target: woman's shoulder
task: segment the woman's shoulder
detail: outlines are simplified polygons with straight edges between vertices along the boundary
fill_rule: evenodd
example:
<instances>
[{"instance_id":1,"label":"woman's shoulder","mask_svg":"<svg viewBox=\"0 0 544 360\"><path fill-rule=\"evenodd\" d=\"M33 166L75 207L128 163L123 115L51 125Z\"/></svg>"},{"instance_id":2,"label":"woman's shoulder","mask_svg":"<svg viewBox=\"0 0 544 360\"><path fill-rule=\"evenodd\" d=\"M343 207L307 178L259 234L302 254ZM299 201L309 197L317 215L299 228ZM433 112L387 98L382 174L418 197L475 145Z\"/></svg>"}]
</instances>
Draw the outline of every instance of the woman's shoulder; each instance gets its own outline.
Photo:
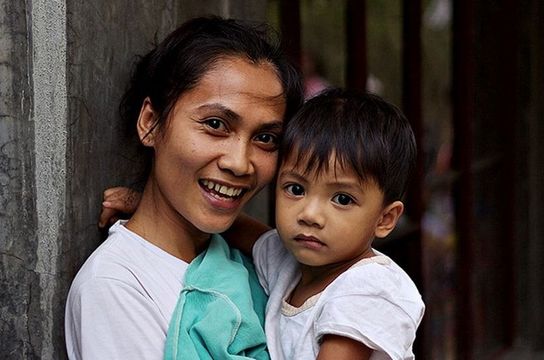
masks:
<instances>
[{"instance_id":1,"label":"woman's shoulder","mask_svg":"<svg viewBox=\"0 0 544 360\"><path fill-rule=\"evenodd\" d=\"M112 228L107 239L94 250L84 263L78 272L72 284L72 289L76 289L82 286L89 286L96 283L111 281L130 282L127 277L130 272L131 265L134 261L129 239L125 236L117 229Z\"/></svg>"},{"instance_id":2,"label":"woman's shoulder","mask_svg":"<svg viewBox=\"0 0 544 360\"><path fill-rule=\"evenodd\" d=\"M85 262L74 279L72 286L74 291L83 286L88 287L101 286L105 283L131 287L136 289L157 284L157 279L176 283L182 279L188 264L176 258L146 241L126 228L123 222L118 222L110 229L108 238L93 252Z\"/></svg>"}]
</instances>

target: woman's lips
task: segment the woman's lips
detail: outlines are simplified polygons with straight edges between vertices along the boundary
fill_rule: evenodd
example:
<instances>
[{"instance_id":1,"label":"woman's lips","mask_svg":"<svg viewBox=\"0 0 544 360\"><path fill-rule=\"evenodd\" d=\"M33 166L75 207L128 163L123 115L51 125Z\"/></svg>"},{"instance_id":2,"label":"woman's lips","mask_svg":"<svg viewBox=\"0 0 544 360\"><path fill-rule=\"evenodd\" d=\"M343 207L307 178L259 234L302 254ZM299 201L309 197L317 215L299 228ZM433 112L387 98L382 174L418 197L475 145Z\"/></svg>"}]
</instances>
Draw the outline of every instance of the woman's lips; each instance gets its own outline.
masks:
<instances>
[{"instance_id":1,"label":"woman's lips","mask_svg":"<svg viewBox=\"0 0 544 360\"><path fill-rule=\"evenodd\" d=\"M223 184L210 180L204 179L199 182L201 186L210 191L219 195L220 196L228 198L235 198L240 196L245 191L245 187L230 186Z\"/></svg>"},{"instance_id":2,"label":"woman's lips","mask_svg":"<svg viewBox=\"0 0 544 360\"><path fill-rule=\"evenodd\" d=\"M226 186L209 180L200 180L199 184L203 194L210 204L215 208L222 210L231 210L239 208L243 196L247 191L246 189Z\"/></svg>"}]
</instances>

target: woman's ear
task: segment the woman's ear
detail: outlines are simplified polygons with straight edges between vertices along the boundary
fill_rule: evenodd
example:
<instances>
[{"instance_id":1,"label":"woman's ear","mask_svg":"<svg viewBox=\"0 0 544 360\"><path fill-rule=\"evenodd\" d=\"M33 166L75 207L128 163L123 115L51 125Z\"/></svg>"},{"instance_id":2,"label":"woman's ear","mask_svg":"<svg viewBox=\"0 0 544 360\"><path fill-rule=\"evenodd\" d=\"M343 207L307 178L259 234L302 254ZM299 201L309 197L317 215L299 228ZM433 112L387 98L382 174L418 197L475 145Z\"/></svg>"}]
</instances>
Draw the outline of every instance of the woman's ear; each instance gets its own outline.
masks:
<instances>
[{"instance_id":1,"label":"woman's ear","mask_svg":"<svg viewBox=\"0 0 544 360\"><path fill-rule=\"evenodd\" d=\"M386 206L383 211L380 219L376 227L375 232L375 237L382 238L388 235L395 227L398 221L404 210L404 204L400 201L394 201L394 202Z\"/></svg>"},{"instance_id":2,"label":"woman's ear","mask_svg":"<svg viewBox=\"0 0 544 360\"><path fill-rule=\"evenodd\" d=\"M143 102L137 123L137 129L139 137L141 142L144 146L153 147L155 144L155 130L157 119L157 117L150 100L149 97L146 97Z\"/></svg>"}]
</instances>

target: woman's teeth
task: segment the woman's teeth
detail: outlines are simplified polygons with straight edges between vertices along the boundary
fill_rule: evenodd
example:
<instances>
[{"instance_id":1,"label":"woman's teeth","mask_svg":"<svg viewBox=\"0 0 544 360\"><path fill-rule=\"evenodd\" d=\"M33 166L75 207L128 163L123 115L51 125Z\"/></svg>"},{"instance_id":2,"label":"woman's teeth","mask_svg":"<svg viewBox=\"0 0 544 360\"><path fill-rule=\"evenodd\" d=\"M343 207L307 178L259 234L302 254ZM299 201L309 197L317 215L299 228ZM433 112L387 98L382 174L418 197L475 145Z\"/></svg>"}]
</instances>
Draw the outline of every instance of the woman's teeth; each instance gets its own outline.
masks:
<instances>
[{"instance_id":1,"label":"woman's teeth","mask_svg":"<svg viewBox=\"0 0 544 360\"><path fill-rule=\"evenodd\" d=\"M242 193L243 189L238 188L228 187L227 186L218 184L208 180L201 180L202 184L209 189L214 191L222 195L230 197L236 197L240 195Z\"/></svg>"}]
</instances>

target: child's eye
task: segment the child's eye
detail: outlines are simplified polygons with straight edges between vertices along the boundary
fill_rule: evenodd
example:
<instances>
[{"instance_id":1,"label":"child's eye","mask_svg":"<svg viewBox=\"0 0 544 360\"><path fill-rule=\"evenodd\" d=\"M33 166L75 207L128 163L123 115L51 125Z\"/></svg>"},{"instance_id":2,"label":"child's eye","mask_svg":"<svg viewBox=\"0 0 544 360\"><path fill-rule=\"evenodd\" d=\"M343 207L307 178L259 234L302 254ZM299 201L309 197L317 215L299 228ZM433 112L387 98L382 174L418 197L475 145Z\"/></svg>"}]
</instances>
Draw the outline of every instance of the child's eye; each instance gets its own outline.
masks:
<instances>
[{"instance_id":1,"label":"child's eye","mask_svg":"<svg viewBox=\"0 0 544 360\"><path fill-rule=\"evenodd\" d=\"M227 131L227 127L225 123L221 120L217 118L211 118L203 121L204 124L208 127L214 130L226 132Z\"/></svg>"},{"instance_id":2,"label":"child's eye","mask_svg":"<svg viewBox=\"0 0 544 360\"><path fill-rule=\"evenodd\" d=\"M332 200L334 202L340 204L338 205L346 206L351 204L355 202L354 201L353 198L348 195L344 194L339 194L335 196L334 196Z\"/></svg>"},{"instance_id":3,"label":"child's eye","mask_svg":"<svg viewBox=\"0 0 544 360\"><path fill-rule=\"evenodd\" d=\"M290 184L285 187L285 190L290 194L296 196L300 196L304 195L304 189L301 185L297 184Z\"/></svg>"}]
</instances>

